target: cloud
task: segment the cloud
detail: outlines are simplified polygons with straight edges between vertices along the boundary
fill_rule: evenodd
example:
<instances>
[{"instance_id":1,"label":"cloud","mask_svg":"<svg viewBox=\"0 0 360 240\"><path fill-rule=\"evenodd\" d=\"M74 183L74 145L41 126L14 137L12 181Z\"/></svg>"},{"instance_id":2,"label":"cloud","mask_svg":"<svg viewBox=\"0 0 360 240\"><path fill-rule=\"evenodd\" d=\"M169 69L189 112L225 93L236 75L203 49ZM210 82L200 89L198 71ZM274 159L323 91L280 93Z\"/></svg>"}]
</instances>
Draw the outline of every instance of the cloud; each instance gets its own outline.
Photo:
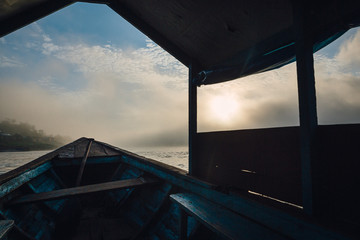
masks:
<instances>
[{"instance_id":1,"label":"cloud","mask_svg":"<svg viewBox=\"0 0 360 240\"><path fill-rule=\"evenodd\" d=\"M258 128L288 126L299 125L298 101L296 69L296 65L294 63L276 70L240 79L227 83L210 86L201 87L198 94L199 98L198 102L199 108L199 130L203 131ZM320 124L332 124L353 123L360 122L360 96L358 93L360 89L360 61L358 52L360 52L360 30L358 29L353 36L347 39L340 39L342 43L335 58L330 58L325 55L315 54L315 69L317 102L318 120ZM221 109L215 114L211 109L211 99L220 96L228 96L230 95L236 96L237 108L237 114L231 117L231 121L221 121ZM226 103L223 108L227 108Z\"/></svg>"},{"instance_id":2,"label":"cloud","mask_svg":"<svg viewBox=\"0 0 360 240\"><path fill-rule=\"evenodd\" d=\"M3 116L33 123L50 133L71 136L75 138L83 136L92 137L122 146L129 144L151 145L155 142L165 145L177 143L186 144L186 137L178 134L178 129L186 129L186 108L182 110L187 95L179 93L173 96L160 90L148 89L148 91L129 91L123 88L108 75L107 80L102 82L97 81L90 84L88 88L82 91L53 94L37 84L26 84L14 81L3 83L0 92L0 108ZM170 141L164 132L173 133L175 140ZM175 96L175 101L168 100ZM176 109L176 105L181 108Z\"/></svg>"},{"instance_id":3,"label":"cloud","mask_svg":"<svg viewBox=\"0 0 360 240\"><path fill-rule=\"evenodd\" d=\"M186 144L186 131L179 135L179 129L186 129L187 119L187 94L186 85L187 79L186 68L152 42L148 40L146 48L134 49L125 49L117 48L111 45L92 45L81 43L72 44L68 42L59 43L57 39L53 39L44 33L37 24L31 42L37 44L34 48L38 53L37 62L30 63L32 71L28 73L26 83L16 75L2 79L0 92L1 96L0 109L3 117L11 118L32 123L50 133L67 135L75 138L83 136L92 137L121 146L129 144L138 145L154 145L154 141L160 145Z\"/></svg>"},{"instance_id":4,"label":"cloud","mask_svg":"<svg viewBox=\"0 0 360 240\"><path fill-rule=\"evenodd\" d=\"M343 40L343 42L340 46L338 52L334 58L328 58L322 55L316 55L315 61L315 65L317 84L317 94L319 122L323 124L346 123L355 123L360 122L360 98L358 93L360 89L360 60L358 52L360 52L360 29L353 29L353 34L348 38Z\"/></svg>"},{"instance_id":5,"label":"cloud","mask_svg":"<svg viewBox=\"0 0 360 240\"><path fill-rule=\"evenodd\" d=\"M26 65L22 63L22 62L13 57L1 56L0 57L0 67L3 68L20 68Z\"/></svg>"},{"instance_id":6,"label":"cloud","mask_svg":"<svg viewBox=\"0 0 360 240\"><path fill-rule=\"evenodd\" d=\"M199 107L199 131L243 129L298 125L297 102L297 90L295 64L291 64L275 71L264 73L235 80L230 82L202 87L199 90L199 99L198 103ZM212 108L212 99L219 96L232 96L237 103L237 114L233 115L230 121L222 121L221 116L223 109L228 107L226 103L216 113Z\"/></svg>"},{"instance_id":7,"label":"cloud","mask_svg":"<svg viewBox=\"0 0 360 240\"><path fill-rule=\"evenodd\" d=\"M335 58L338 62L342 63L342 64L357 70L359 73L360 59L360 30L356 30L358 31L352 36L343 44L342 44L338 53Z\"/></svg>"},{"instance_id":8,"label":"cloud","mask_svg":"<svg viewBox=\"0 0 360 240\"><path fill-rule=\"evenodd\" d=\"M25 40L37 54L36 61L29 62L25 73L17 59L4 55L9 65L4 67L10 68L13 60L14 75L2 76L0 92L0 110L2 118L14 118L20 121L26 121L52 134L61 134L75 137L88 136L123 147L128 145L141 146L182 145L187 143L188 100L187 95L187 68L180 63L150 40L146 41L146 47L135 49L124 49L108 43L101 45L72 42L56 38L44 32L38 24L32 27L30 39ZM256 128L298 125L298 102L295 63L276 70L220 84L200 87L198 91L198 130L203 131ZM357 70L360 66L355 50L359 48L359 31L354 37L344 42L335 58L329 58L320 54L315 55L315 64L319 122L323 124L355 122L360 120L360 95L357 94L360 87L360 75ZM215 111L211 105L214 99L224 96L236 103L229 119L219 117L220 110ZM224 108L231 104L224 103Z\"/></svg>"},{"instance_id":9,"label":"cloud","mask_svg":"<svg viewBox=\"0 0 360 240\"><path fill-rule=\"evenodd\" d=\"M60 50L60 47L50 42L47 41L42 45L43 49L42 53L46 55L51 55L52 53Z\"/></svg>"}]
</instances>

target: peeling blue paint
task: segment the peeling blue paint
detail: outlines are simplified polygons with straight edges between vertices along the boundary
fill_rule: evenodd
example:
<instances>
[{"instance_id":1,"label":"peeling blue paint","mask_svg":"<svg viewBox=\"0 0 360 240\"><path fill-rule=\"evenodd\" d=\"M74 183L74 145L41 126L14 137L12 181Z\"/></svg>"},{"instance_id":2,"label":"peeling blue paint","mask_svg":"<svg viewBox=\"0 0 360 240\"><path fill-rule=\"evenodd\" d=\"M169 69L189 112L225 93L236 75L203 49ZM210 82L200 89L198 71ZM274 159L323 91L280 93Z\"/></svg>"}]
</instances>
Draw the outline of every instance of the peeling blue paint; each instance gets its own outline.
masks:
<instances>
[{"instance_id":1,"label":"peeling blue paint","mask_svg":"<svg viewBox=\"0 0 360 240\"><path fill-rule=\"evenodd\" d=\"M0 185L0 198L4 197L4 196L13 191L27 182L45 172L51 168L52 166L51 162L47 162L34 169L28 171L12 179L5 183Z\"/></svg>"}]
</instances>

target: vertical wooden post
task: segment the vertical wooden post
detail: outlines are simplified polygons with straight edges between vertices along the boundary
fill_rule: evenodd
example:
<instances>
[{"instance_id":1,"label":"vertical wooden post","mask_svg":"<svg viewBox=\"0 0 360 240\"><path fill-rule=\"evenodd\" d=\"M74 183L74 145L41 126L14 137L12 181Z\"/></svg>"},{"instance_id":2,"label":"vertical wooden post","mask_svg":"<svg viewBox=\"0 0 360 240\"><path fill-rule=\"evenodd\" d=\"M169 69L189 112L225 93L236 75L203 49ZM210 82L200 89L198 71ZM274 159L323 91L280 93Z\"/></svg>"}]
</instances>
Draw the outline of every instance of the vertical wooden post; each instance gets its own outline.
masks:
<instances>
[{"instance_id":1,"label":"vertical wooden post","mask_svg":"<svg viewBox=\"0 0 360 240\"><path fill-rule=\"evenodd\" d=\"M185 211L181 209L180 212L180 233L179 240L186 240L187 238L187 232L188 220L187 222L188 217Z\"/></svg>"},{"instance_id":2,"label":"vertical wooden post","mask_svg":"<svg viewBox=\"0 0 360 240\"><path fill-rule=\"evenodd\" d=\"M314 203L316 199L314 195L316 188L316 180L314 182L316 157L316 132L318 124L317 116L315 82L314 71L312 31L312 26L310 20L310 12L306 1L293 1L294 25L295 29L296 49L297 80L298 84L299 113L300 121L300 133L301 155L302 185L303 206L306 213L312 215L314 214Z\"/></svg>"},{"instance_id":3,"label":"vertical wooden post","mask_svg":"<svg viewBox=\"0 0 360 240\"><path fill-rule=\"evenodd\" d=\"M189 147L189 175L194 175L194 150L196 142L197 126L197 87L195 79L197 73L195 69L194 65L190 65L189 68L189 97L188 101L189 107L188 111L189 123L188 145Z\"/></svg>"}]
</instances>

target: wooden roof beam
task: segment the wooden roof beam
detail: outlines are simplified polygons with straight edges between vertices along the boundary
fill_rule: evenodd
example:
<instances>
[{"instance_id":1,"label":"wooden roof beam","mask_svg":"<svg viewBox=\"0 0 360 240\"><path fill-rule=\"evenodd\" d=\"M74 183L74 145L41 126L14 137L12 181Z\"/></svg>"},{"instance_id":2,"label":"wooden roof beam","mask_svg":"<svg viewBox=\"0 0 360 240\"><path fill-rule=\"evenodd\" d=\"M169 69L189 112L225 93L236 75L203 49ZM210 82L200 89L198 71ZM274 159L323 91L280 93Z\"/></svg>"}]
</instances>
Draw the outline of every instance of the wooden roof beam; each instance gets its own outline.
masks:
<instances>
[{"instance_id":1,"label":"wooden roof beam","mask_svg":"<svg viewBox=\"0 0 360 240\"><path fill-rule=\"evenodd\" d=\"M34 4L25 8L20 9L8 16L5 16L0 22L0 38L14 31L31 23L48 15L49 15L58 10L74 3L74 1L68 0L51 0L49 1L44 1L38 4Z\"/></svg>"},{"instance_id":2,"label":"wooden roof beam","mask_svg":"<svg viewBox=\"0 0 360 240\"><path fill-rule=\"evenodd\" d=\"M158 31L153 27L147 23L136 14L127 6L123 4L119 1L114 1L110 0L110 4L107 5L116 12L135 27L150 38L165 50L173 56L183 64L188 67L190 64L194 63L199 64L181 49L166 37Z\"/></svg>"}]
</instances>

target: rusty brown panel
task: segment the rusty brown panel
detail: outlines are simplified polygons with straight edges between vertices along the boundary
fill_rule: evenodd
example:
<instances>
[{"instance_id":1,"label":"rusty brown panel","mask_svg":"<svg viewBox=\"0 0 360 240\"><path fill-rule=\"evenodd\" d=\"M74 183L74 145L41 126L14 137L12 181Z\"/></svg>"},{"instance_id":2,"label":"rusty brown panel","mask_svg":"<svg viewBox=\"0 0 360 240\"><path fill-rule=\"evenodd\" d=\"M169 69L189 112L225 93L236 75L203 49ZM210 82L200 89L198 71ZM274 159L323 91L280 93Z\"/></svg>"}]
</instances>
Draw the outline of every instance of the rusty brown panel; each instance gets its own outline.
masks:
<instances>
[{"instance_id":1,"label":"rusty brown panel","mask_svg":"<svg viewBox=\"0 0 360 240\"><path fill-rule=\"evenodd\" d=\"M202 179L212 183L235 188L252 191L295 204L301 205L301 167L299 147L299 131L298 127L286 127L282 128L259 129L202 133L197 134L197 149L195 150L194 165L194 175Z\"/></svg>"}]
</instances>

